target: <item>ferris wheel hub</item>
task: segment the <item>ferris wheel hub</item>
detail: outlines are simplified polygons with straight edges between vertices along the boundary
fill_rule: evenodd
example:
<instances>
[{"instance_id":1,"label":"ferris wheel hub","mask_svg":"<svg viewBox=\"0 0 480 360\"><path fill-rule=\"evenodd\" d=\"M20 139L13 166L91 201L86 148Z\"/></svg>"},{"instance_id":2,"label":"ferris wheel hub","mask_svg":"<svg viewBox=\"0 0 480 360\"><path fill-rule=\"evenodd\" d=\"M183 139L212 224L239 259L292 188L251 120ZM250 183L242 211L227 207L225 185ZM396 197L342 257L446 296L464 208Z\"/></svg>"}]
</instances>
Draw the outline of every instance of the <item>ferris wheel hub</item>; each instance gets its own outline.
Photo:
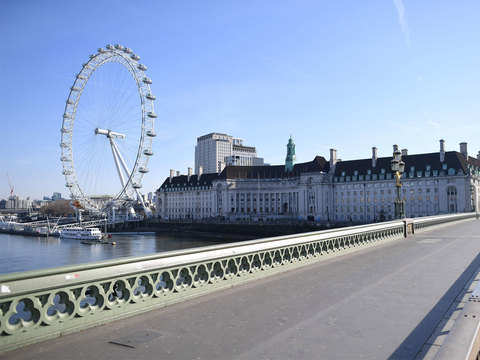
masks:
<instances>
[{"instance_id":1,"label":"ferris wheel hub","mask_svg":"<svg viewBox=\"0 0 480 360\"><path fill-rule=\"evenodd\" d=\"M95 130L95 134L98 135L104 135L108 138L118 138L125 139L127 135L112 131L110 129L106 129L96 128Z\"/></svg>"}]
</instances>

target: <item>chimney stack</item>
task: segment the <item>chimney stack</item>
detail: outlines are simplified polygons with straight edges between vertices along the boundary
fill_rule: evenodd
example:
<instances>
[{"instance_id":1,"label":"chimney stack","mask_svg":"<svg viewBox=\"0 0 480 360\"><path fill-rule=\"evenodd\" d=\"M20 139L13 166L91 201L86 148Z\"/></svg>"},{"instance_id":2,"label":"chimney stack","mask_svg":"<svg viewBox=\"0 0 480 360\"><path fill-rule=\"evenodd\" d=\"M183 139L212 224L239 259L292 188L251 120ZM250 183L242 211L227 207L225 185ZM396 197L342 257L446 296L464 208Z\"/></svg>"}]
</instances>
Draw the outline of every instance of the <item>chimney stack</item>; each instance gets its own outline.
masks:
<instances>
[{"instance_id":1,"label":"chimney stack","mask_svg":"<svg viewBox=\"0 0 480 360\"><path fill-rule=\"evenodd\" d=\"M467 144L466 142L462 142L461 144L460 142L460 152L464 155L467 160L468 158Z\"/></svg>"},{"instance_id":2,"label":"chimney stack","mask_svg":"<svg viewBox=\"0 0 480 360\"><path fill-rule=\"evenodd\" d=\"M170 175L169 177L171 183L173 176L174 178L175 171L174 169L170 169Z\"/></svg>"},{"instance_id":3,"label":"chimney stack","mask_svg":"<svg viewBox=\"0 0 480 360\"><path fill-rule=\"evenodd\" d=\"M202 175L203 173L203 166L199 166L198 174L198 178L199 180Z\"/></svg>"},{"instance_id":4,"label":"chimney stack","mask_svg":"<svg viewBox=\"0 0 480 360\"><path fill-rule=\"evenodd\" d=\"M180 171L176 171L176 176L180 176Z\"/></svg>"},{"instance_id":5,"label":"chimney stack","mask_svg":"<svg viewBox=\"0 0 480 360\"><path fill-rule=\"evenodd\" d=\"M398 145L394 144L393 147L393 152L399 151L398 150Z\"/></svg>"},{"instance_id":6,"label":"chimney stack","mask_svg":"<svg viewBox=\"0 0 480 360\"><path fill-rule=\"evenodd\" d=\"M477 155L477 159L480 160L480 150Z\"/></svg>"},{"instance_id":7,"label":"chimney stack","mask_svg":"<svg viewBox=\"0 0 480 360\"><path fill-rule=\"evenodd\" d=\"M378 156L378 151L377 147L372 147L372 167L375 168L376 166L376 164Z\"/></svg>"},{"instance_id":8,"label":"chimney stack","mask_svg":"<svg viewBox=\"0 0 480 360\"><path fill-rule=\"evenodd\" d=\"M440 161L443 163L445 159L445 140L441 139L440 142Z\"/></svg>"},{"instance_id":9,"label":"chimney stack","mask_svg":"<svg viewBox=\"0 0 480 360\"><path fill-rule=\"evenodd\" d=\"M335 149L330 149L330 168L332 169L335 165L337 162L337 150Z\"/></svg>"},{"instance_id":10,"label":"chimney stack","mask_svg":"<svg viewBox=\"0 0 480 360\"><path fill-rule=\"evenodd\" d=\"M408 154L408 149L403 149L401 150L402 156L402 157L405 156L409 155Z\"/></svg>"},{"instance_id":11,"label":"chimney stack","mask_svg":"<svg viewBox=\"0 0 480 360\"><path fill-rule=\"evenodd\" d=\"M188 167L187 174L187 181L189 181L191 176L192 176L192 168L190 167Z\"/></svg>"}]
</instances>

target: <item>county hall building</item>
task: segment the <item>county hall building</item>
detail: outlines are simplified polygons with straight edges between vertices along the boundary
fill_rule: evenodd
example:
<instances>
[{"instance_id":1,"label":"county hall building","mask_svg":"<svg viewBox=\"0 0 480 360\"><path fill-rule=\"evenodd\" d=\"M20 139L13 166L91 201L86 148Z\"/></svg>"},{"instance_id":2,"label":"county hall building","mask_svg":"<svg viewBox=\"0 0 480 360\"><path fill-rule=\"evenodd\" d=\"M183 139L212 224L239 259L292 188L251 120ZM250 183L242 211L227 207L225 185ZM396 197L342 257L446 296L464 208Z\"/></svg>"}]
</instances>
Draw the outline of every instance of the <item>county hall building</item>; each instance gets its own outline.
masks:
<instances>
[{"instance_id":1,"label":"county hall building","mask_svg":"<svg viewBox=\"0 0 480 360\"><path fill-rule=\"evenodd\" d=\"M287 157L284 165L244 166L226 166L220 173L203 173L201 166L197 174L193 174L190 167L186 175L175 174L173 170L157 191L157 216L167 220L212 220L217 219L234 221L307 220L320 222L341 223L347 222L366 223L394 219L395 182L391 167L392 157L378 157L376 147L372 148L372 158L343 161L337 159L337 151L331 148L329 161L319 155L309 162L295 164L295 145L290 137L287 147ZM477 211L479 204L480 176L480 154L475 157L468 156L467 143L461 143L459 151L445 151L445 142L441 139L439 151L434 153L408 154L407 150L402 150L402 159L405 163L405 171L402 177L402 195L405 202L406 217L416 217L452 213Z\"/></svg>"}]
</instances>

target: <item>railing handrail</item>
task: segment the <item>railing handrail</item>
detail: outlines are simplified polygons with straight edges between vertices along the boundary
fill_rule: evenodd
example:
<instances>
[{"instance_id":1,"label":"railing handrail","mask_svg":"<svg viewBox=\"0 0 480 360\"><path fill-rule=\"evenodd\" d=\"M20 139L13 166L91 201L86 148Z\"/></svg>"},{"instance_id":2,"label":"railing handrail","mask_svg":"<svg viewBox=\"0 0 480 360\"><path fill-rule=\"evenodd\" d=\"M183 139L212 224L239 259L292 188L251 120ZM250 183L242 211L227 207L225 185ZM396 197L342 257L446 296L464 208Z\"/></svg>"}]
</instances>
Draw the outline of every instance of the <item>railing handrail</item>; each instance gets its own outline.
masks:
<instances>
[{"instance_id":1,"label":"railing handrail","mask_svg":"<svg viewBox=\"0 0 480 360\"><path fill-rule=\"evenodd\" d=\"M469 215L475 214L475 212L466 212L468 213L463 213L449 214L430 216L426 217L414 218L412 219L414 223L423 223L428 222L434 220L441 220L447 218L465 217Z\"/></svg>"}]
</instances>

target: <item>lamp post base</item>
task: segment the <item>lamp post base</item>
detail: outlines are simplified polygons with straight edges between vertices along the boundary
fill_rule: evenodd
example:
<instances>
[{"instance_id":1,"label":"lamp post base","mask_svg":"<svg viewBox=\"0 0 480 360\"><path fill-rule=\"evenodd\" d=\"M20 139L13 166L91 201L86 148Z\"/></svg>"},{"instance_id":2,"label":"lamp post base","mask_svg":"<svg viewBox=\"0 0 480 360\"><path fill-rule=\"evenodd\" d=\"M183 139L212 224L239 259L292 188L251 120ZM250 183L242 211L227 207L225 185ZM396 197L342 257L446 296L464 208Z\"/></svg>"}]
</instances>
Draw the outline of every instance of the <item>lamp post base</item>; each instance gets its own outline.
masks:
<instances>
[{"instance_id":1,"label":"lamp post base","mask_svg":"<svg viewBox=\"0 0 480 360\"><path fill-rule=\"evenodd\" d=\"M395 209L395 218L397 219L401 219L405 218L404 201L399 199L396 199L394 203Z\"/></svg>"}]
</instances>

